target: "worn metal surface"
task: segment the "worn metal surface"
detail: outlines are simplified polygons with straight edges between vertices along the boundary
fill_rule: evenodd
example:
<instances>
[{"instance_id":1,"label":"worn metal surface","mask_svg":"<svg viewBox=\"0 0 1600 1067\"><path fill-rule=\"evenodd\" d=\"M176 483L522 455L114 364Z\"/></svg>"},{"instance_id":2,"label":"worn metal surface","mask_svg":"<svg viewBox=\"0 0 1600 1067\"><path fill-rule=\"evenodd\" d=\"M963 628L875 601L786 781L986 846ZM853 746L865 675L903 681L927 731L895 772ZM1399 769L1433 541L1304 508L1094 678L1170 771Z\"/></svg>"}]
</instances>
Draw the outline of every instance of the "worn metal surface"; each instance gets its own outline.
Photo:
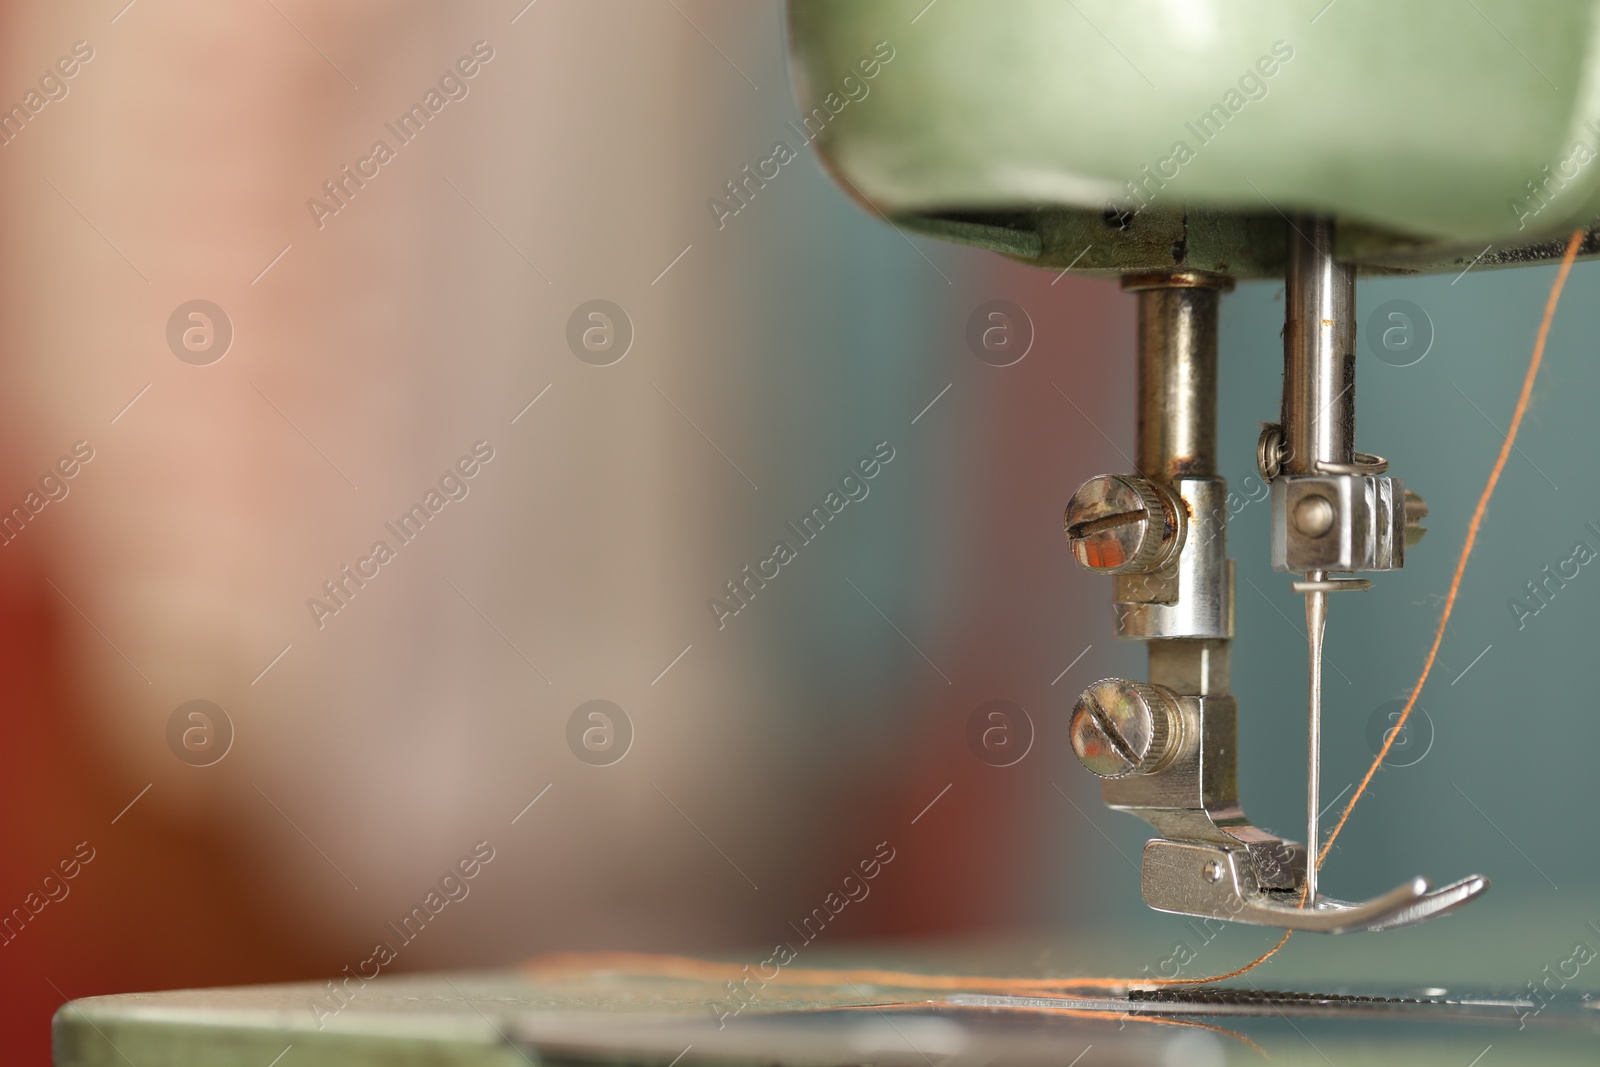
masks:
<instances>
[{"instance_id":1,"label":"worn metal surface","mask_svg":"<svg viewBox=\"0 0 1600 1067\"><path fill-rule=\"evenodd\" d=\"M1071 744L1080 762L1098 776L1108 779L1155 772L1174 760L1191 741L1175 695L1162 687L1112 678L1095 682L1078 697L1070 724Z\"/></svg>"},{"instance_id":2,"label":"worn metal surface","mask_svg":"<svg viewBox=\"0 0 1600 1067\"><path fill-rule=\"evenodd\" d=\"M1093 1046L1093 1062L1137 1065L1182 1062L1259 1063L1264 1052L1280 1063L1397 1063L1462 1067L1491 1043L1523 1065L1592 1062L1600 1043L1600 1014L1577 1002L1549 1006L1513 996L1380 987L1269 994L1243 987L1151 994L1038 997L942 994L952 1007L907 1007L934 998L933 992L858 985L767 987L738 1015L718 1017L715 1004L728 993L715 983L598 972L558 980L507 971L379 978L368 983L319 1029L308 1005L327 996L323 983L125 995L84 999L64 1007L56 1019L56 1067L268 1067L351 1067L542 1067L555 1064L730 1065L798 1066L869 1063L890 1067L926 1067L927 1063L1064 1064Z\"/></svg>"},{"instance_id":3,"label":"worn metal surface","mask_svg":"<svg viewBox=\"0 0 1600 1067\"><path fill-rule=\"evenodd\" d=\"M1299 475L1319 473L1321 463L1349 464L1353 459L1355 432L1355 371L1356 301L1354 269L1334 258L1334 220L1320 216L1300 216L1291 220L1285 288L1284 381L1280 424L1287 453L1282 464L1286 474Z\"/></svg>"},{"instance_id":4,"label":"worn metal surface","mask_svg":"<svg viewBox=\"0 0 1600 1067\"><path fill-rule=\"evenodd\" d=\"M1176 498L1164 487L1137 475L1102 475L1085 482L1070 498L1064 513L1064 527L1072 552L1079 565L1102 574L1145 574L1163 567L1175 557L1183 544L1186 525Z\"/></svg>"},{"instance_id":5,"label":"worn metal surface","mask_svg":"<svg viewBox=\"0 0 1600 1067\"><path fill-rule=\"evenodd\" d=\"M1336 475L1281 476L1272 483L1273 522L1271 556L1275 571L1302 573L1313 571L1372 572L1397 569L1403 566L1406 540L1405 491L1401 480L1385 476ZM1302 528L1299 521L1313 514L1326 520L1326 526Z\"/></svg>"},{"instance_id":6,"label":"worn metal surface","mask_svg":"<svg viewBox=\"0 0 1600 1067\"><path fill-rule=\"evenodd\" d=\"M1183 544L1174 561L1166 568L1151 574L1118 574L1115 579L1115 632L1118 637L1143 640L1224 641L1232 638L1234 629L1233 578L1230 561L1226 558L1226 481L1216 477L1183 477L1172 483L1185 511Z\"/></svg>"},{"instance_id":7,"label":"worn metal surface","mask_svg":"<svg viewBox=\"0 0 1600 1067\"><path fill-rule=\"evenodd\" d=\"M1103 209L1038 208L995 213L969 212L922 214L885 212L897 226L911 232L995 251L1031 265L1099 276L1161 270L1193 270L1244 279L1284 276L1287 220L1269 211L1238 214L1191 205L1181 210L1150 209L1133 218ZM1353 264L1362 276L1416 273L1457 273L1559 262L1570 228L1559 235L1523 241L1521 233L1504 245L1418 238L1412 235L1377 232L1346 219L1336 235L1335 250L1339 260ZM1586 231L1577 259L1600 259L1600 220L1573 223Z\"/></svg>"},{"instance_id":8,"label":"worn metal surface","mask_svg":"<svg viewBox=\"0 0 1600 1067\"><path fill-rule=\"evenodd\" d=\"M1124 276L1123 288L1138 292L1137 335L1139 400L1136 462L1142 475L1170 482L1182 477L1204 477L1216 473L1217 310L1220 291L1232 287L1229 279L1195 273Z\"/></svg>"}]
</instances>

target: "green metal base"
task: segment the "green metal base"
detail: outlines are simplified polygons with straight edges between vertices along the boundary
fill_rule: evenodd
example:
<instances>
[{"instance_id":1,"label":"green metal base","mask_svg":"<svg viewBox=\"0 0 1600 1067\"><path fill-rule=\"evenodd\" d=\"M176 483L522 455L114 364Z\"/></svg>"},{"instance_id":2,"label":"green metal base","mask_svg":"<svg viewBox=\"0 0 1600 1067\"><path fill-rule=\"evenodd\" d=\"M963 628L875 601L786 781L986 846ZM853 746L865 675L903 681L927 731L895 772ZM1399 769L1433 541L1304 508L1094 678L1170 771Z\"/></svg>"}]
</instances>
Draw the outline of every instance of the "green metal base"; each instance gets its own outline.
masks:
<instances>
[{"instance_id":1,"label":"green metal base","mask_svg":"<svg viewBox=\"0 0 1600 1067\"><path fill-rule=\"evenodd\" d=\"M1416 990L1369 996L1264 993L1253 988L1184 990L1154 995L1049 1002L975 996L964 1006L906 1010L934 992L856 985L751 985L748 1004L714 982L597 973L539 980L515 971L351 979L337 994L323 983L86 998L63 1007L55 1019L56 1067L423 1067L489 1067L589 1063L692 1067L697 1064L804 1065L863 1063L925 1067L930 1063L1064 1064L1092 1044L1097 1063L1259 1063L1262 1049L1280 1063L1398 1063L1462 1067L1491 1044L1523 1065L1593 1062L1600 1056L1599 1017L1576 998L1546 1004Z\"/></svg>"}]
</instances>

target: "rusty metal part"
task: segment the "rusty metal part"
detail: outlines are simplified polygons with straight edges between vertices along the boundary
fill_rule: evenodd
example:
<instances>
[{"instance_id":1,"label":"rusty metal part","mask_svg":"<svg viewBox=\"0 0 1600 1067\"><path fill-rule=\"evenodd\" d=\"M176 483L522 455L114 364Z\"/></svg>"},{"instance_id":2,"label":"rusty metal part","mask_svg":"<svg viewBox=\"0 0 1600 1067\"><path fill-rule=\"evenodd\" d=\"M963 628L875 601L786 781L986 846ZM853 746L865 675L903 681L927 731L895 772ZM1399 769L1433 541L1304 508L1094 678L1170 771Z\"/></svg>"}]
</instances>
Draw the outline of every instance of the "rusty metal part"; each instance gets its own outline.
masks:
<instances>
[{"instance_id":1,"label":"rusty metal part","mask_svg":"<svg viewBox=\"0 0 1600 1067\"><path fill-rule=\"evenodd\" d=\"M1169 483L1178 478L1207 476L1216 471L1217 314L1219 293L1232 287L1231 279L1192 272L1133 275L1123 279L1123 289L1138 292L1137 344L1138 358L1138 432L1137 467L1146 477Z\"/></svg>"},{"instance_id":2,"label":"rusty metal part","mask_svg":"<svg viewBox=\"0 0 1600 1067\"><path fill-rule=\"evenodd\" d=\"M998 252L1034 266L1104 277L1175 270L1225 276L1236 280L1284 277L1287 221L1275 212L1252 214L1195 208L1151 208L1132 214L1084 209L1020 207L1010 211L960 211L889 215L904 230ZM1565 235L1546 235L1514 247L1493 247L1434 240L1347 224L1339 227L1334 250L1340 261L1353 265L1360 275L1473 272L1558 262L1564 253ZM1588 225L1577 259L1600 259L1600 219Z\"/></svg>"}]
</instances>

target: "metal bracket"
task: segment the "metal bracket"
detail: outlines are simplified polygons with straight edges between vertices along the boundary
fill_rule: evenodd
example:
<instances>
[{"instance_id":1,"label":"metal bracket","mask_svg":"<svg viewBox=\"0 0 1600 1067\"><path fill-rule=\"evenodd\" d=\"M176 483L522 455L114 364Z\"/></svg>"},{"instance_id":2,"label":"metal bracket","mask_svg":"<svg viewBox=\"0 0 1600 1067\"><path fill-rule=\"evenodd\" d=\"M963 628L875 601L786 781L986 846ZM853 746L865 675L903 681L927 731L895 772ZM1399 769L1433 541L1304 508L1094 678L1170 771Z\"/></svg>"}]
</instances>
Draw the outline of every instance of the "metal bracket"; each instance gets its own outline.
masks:
<instances>
[{"instance_id":1,"label":"metal bracket","mask_svg":"<svg viewBox=\"0 0 1600 1067\"><path fill-rule=\"evenodd\" d=\"M1141 869L1141 891L1146 904L1157 911L1256 925L1328 933L1387 930L1417 924L1460 907L1487 890L1490 881L1477 874L1435 890L1425 878L1415 878L1370 901L1354 903L1319 895L1308 907L1300 904L1309 857L1303 847L1250 824L1237 799L1237 708L1232 696L1170 696L1182 719L1181 732L1188 740L1159 772L1103 779L1103 798L1110 808L1139 816L1165 836L1146 842Z\"/></svg>"},{"instance_id":2,"label":"metal bracket","mask_svg":"<svg viewBox=\"0 0 1600 1067\"><path fill-rule=\"evenodd\" d=\"M1143 853L1141 885L1145 902L1154 910L1263 926L1326 933L1388 930L1417 924L1462 906L1488 889L1488 879L1474 875L1433 891L1428 880L1418 877L1368 902L1352 903L1321 896L1309 907L1299 906L1299 891L1274 890L1260 886L1248 853L1210 844L1155 839L1148 842Z\"/></svg>"},{"instance_id":3,"label":"metal bracket","mask_svg":"<svg viewBox=\"0 0 1600 1067\"><path fill-rule=\"evenodd\" d=\"M1282 572L1372 572L1402 568L1406 543L1406 493L1401 479L1373 474L1330 473L1310 475L1281 475L1271 484L1272 524L1271 561L1275 570Z\"/></svg>"}]
</instances>

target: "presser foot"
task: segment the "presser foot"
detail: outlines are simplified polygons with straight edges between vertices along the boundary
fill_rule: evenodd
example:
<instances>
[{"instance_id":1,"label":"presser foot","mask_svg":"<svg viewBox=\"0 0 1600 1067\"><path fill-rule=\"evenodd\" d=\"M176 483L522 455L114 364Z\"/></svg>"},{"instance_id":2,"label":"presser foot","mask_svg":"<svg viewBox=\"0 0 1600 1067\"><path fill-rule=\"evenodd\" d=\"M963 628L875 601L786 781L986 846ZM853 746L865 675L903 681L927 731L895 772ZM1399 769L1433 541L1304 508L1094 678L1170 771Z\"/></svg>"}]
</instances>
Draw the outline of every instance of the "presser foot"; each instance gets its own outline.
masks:
<instances>
[{"instance_id":1,"label":"presser foot","mask_svg":"<svg viewBox=\"0 0 1600 1067\"><path fill-rule=\"evenodd\" d=\"M1417 877L1370 901L1354 903L1319 895L1309 907L1300 906L1303 884L1293 889L1264 889L1247 850L1212 844L1154 839L1144 849L1141 882L1145 904L1158 911L1247 924L1323 933L1388 930L1415 925L1459 908L1482 894L1491 884L1483 875L1473 875L1434 890L1426 878Z\"/></svg>"},{"instance_id":2,"label":"presser foot","mask_svg":"<svg viewBox=\"0 0 1600 1067\"><path fill-rule=\"evenodd\" d=\"M1306 848L1252 825L1237 800L1237 706L1232 696L1179 694L1156 684L1104 679L1091 685L1078 700L1070 727L1074 750L1083 764L1102 777L1102 796L1109 808L1138 816L1162 835L1146 842L1140 881L1144 902L1155 910L1205 919L1327 933L1385 930L1414 925L1462 906L1488 889L1489 880L1477 874L1434 890L1426 879L1415 878L1370 901L1353 903L1310 892L1310 906L1301 906L1310 867Z\"/></svg>"}]
</instances>

